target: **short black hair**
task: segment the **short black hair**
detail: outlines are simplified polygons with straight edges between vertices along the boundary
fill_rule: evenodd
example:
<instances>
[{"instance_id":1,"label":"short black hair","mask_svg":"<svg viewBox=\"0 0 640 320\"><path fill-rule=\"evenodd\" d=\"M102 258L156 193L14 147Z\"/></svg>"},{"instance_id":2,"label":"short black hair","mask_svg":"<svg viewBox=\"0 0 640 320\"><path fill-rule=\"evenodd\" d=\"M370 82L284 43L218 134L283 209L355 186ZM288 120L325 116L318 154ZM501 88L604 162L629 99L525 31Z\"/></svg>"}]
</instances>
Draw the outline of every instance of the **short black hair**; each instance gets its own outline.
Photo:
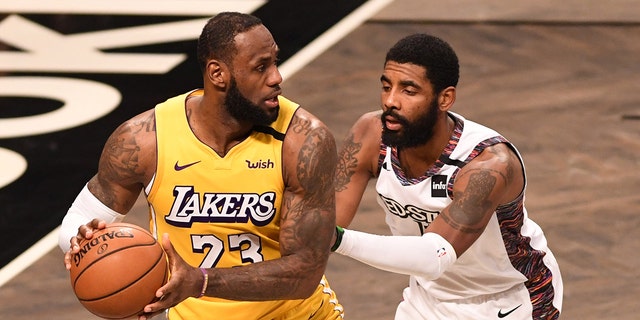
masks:
<instances>
[{"instance_id":1,"label":"short black hair","mask_svg":"<svg viewBox=\"0 0 640 320\"><path fill-rule=\"evenodd\" d=\"M436 94L440 92L447 87L451 86L456 87L459 79L459 64L457 56L452 47L445 41L437 37L422 33L417 33L405 37L398 41L387 53L385 60L385 66L388 61L392 61L403 64L409 63L421 66L426 69L425 77L430 81Z\"/></svg>"},{"instance_id":2,"label":"short black hair","mask_svg":"<svg viewBox=\"0 0 640 320\"><path fill-rule=\"evenodd\" d=\"M211 58L219 59L226 63L230 63L233 56L236 52L236 48L234 39L237 34L242 33L258 25L262 25L262 21L258 18L252 15L236 12L221 12L208 20L199 37L197 47L197 56L199 65L203 73L207 62Z\"/></svg>"}]
</instances>

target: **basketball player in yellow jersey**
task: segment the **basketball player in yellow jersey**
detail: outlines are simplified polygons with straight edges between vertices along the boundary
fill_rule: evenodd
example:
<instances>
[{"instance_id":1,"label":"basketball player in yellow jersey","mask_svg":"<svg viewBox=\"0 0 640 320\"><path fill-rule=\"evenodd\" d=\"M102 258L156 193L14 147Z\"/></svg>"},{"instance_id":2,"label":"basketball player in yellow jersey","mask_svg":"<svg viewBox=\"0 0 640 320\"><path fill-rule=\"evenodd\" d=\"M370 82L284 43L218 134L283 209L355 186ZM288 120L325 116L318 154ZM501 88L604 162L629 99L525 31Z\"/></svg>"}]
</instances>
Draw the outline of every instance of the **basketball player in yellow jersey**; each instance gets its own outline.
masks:
<instances>
[{"instance_id":1,"label":"basketball player in yellow jersey","mask_svg":"<svg viewBox=\"0 0 640 320\"><path fill-rule=\"evenodd\" d=\"M104 147L97 174L91 178L71 206L61 225L60 245L65 253L65 265L70 268L70 257L79 250L77 241L87 238L110 222L121 221L143 189L150 205L150 229L161 241L170 260L171 276L168 283L157 291L158 301L147 306L139 319L147 319L166 310L169 319L342 319L342 308L323 274L326 266L335 225L334 171L336 163L335 140L325 125L314 116L282 96L280 86L282 78L276 66L278 49L271 34L257 17L238 13L220 13L206 23L198 42L198 58L202 71L204 87L170 99L127 121L115 130Z\"/></svg>"}]
</instances>

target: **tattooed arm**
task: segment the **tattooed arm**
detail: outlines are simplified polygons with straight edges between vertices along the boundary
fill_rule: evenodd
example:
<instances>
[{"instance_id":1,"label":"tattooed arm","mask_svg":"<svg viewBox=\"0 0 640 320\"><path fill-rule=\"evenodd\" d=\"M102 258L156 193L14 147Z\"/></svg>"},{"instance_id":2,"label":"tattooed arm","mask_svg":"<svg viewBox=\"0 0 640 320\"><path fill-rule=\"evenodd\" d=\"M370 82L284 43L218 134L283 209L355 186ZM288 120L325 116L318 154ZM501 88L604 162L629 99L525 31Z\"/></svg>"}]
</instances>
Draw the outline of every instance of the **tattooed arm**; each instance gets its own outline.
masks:
<instances>
[{"instance_id":1,"label":"tattooed arm","mask_svg":"<svg viewBox=\"0 0 640 320\"><path fill-rule=\"evenodd\" d=\"M458 256L465 252L481 234L498 205L507 203L514 199L524 190L524 176L522 166L518 158L512 150L504 144L498 144L487 148L477 157L465 166L456 177L453 187L453 202L443 210L435 220L428 227L427 231L437 233L447 240L454 248Z\"/></svg>"},{"instance_id":2,"label":"tattooed arm","mask_svg":"<svg viewBox=\"0 0 640 320\"><path fill-rule=\"evenodd\" d=\"M234 268L219 268L209 269L209 278L206 294L226 299L252 301L307 298L312 294L319 284L326 267L329 255L330 242L335 228L335 210L334 173L336 161L336 148L334 138L325 125L303 109L298 109L285 138L283 156L285 192L282 206L279 237L281 258ZM201 282L202 275L196 270L197 279Z\"/></svg>"},{"instance_id":3,"label":"tattooed arm","mask_svg":"<svg viewBox=\"0 0 640 320\"><path fill-rule=\"evenodd\" d=\"M339 226L346 227L352 222L366 188L369 180L375 176L377 172L378 160L382 125L380 119L380 111L366 113L354 124L345 140L338 154L338 162L336 170L336 221Z\"/></svg>"},{"instance_id":4,"label":"tattooed arm","mask_svg":"<svg viewBox=\"0 0 640 320\"><path fill-rule=\"evenodd\" d=\"M98 172L88 183L89 190L104 204L113 210L120 213L125 214L131 209L138 197L144 185L149 182L155 171L156 155L155 119L153 110L149 110L121 124L109 137L104 147L99 161Z\"/></svg>"},{"instance_id":5,"label":"tattooed arm","mask_svg":"<svg viewBox=\"0 0 640 320\"><path fill-rule=\"evenodd\" d=\"M79 251L78 242L84 238L91 238L93 230L104 228L107 222L121 221L125 214L131 209L138 197L143 185L150 180L155 170L155 121L152 109L133 118L119 126L110 136L103 149L97 172L77 196L64 218L59 232L59 245L65 253L65 267L70 268L70 256Z\"/></svg>"},{"instance_id":6,"label":"tattooed arm","mask_svg":"<svg viewBox=\"0 0 640 320\"><path fill-rule=\"evenodd\" d=\"M429 226L426 233L421 236L382 236L350 230L344 230L342 241L336 252L350 257L380 269L402 274L417 275L427 279L436 279L455 262L457 258L468 249L484 230L496 207L500 204L509 202L519 195L523 187L522 168L517 156L502 143L488 148L461 170L454 184L454 199Z\"/></svg>"},{"instance_id":7,"label":"tattooed arm","mask_svg":"<svg viewBox=\"0 0 640 320\"><path fill-rule=\"evenodd\" d=\"M337 155L335 139L326 126L316 118L303 109L298 109L289 132L294 141L285 144L284 164L285 168L285 197L282 212L280 236L281 254L292 271L293 279L287 279L282 288L285 292L291 290L296 297L306 297L314 291L325 270L329 255L330 242L335 228L335 210L334 175Z\"/></svg>"}]
</instances>

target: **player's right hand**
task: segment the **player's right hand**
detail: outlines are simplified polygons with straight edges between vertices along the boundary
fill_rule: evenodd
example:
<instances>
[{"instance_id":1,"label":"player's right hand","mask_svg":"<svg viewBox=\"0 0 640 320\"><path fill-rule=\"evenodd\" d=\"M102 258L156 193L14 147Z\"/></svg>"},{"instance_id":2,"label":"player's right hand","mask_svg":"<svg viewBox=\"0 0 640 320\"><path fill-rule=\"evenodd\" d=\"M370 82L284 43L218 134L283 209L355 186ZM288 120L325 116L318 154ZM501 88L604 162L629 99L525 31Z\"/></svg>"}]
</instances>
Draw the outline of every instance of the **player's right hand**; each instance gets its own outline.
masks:
<instances>
[{"instance_id":1,"label":"player's right hand","mask_svg":"<svg viewBox=\"0 0 640 320\"><path fill-rule=\"evenodd\" d=\"M175 250L169 238L169 234L164 233L162 238L161 243L167 255L170 267L170 277L168 282L156 291L157 300L144 307L144 314L138 316L138 320L147 320L169 308L174 306L186 299L190 297L198 297L203 287L203 275L200 270L189 265L184 260Z\"/></svg>"},{"instance_id":2,"label":"player's right hand","mask_svg":"<svg viewBox=\"0 0 640 320\"><path fill-rule=\"evenodd\" d=\"M71 260L72 256L80 251L79 242L84 239L91 239L95 230L105 229L106 225L106 221L97 219L93 219L88 223L79 227L77 235L70 239L70 250L65 253L64 261L66 270L70 270L71 266Z\"/></svg>"}]
</instances>

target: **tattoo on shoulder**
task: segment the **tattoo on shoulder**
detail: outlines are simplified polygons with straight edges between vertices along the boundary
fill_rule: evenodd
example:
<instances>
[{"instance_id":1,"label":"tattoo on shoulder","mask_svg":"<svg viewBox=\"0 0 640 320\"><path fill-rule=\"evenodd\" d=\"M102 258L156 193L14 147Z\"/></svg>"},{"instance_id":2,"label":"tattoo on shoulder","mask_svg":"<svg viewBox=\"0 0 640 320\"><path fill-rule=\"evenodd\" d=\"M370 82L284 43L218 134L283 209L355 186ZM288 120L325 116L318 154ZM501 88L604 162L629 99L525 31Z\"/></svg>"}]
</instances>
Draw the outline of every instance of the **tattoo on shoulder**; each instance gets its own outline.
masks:
<instances>
[{"instance_id":1,"label":"tattoo on shoulder","mask_svg":"<svg viewBox=\"0 0 640 320\"><path fill-rule=\"evenodd\" d=\"M295 115L292 120L291 124L291 128L294 132L299 133L305 135L309 135L312 129L312 124L310 120L302 118L296 115Z\"/></svg>"},{"instance_id":2,"label":"tattoo on shoulder","mask_svg":"<svg viewBox=\"0 0 640 320\"><path fill-rule=\"evenodd\" d=\"M139 120L132 123L131 126L132 132L136 133L143 132L154 132L156 131L155 122L155 113L151 112L144 118Z\"/></svg>"},{"instance_id":3,"label":"tattoo on shoulder","mask_svg":"<svg viewBox=\"0 0 640 320\"><path fill-rule=\"evenodd\" d=\"M496 156L499 160L504 166L504 173L497 170L494 171L500 175L504 178L506 182L511 182L514 178L516 173L515 168L515 163L519 163L519 159L515 153L505 145L501 148L497 147L503 145L499 145L487 147L486 150Z\"/></svg>"},{"instance_id":4,"label":"tattoo on shoulder","mask_svg":"<svg viewBox=\"0 0 640 320\"><path fill-rule=\"evenodd\" d=\"M336 171L336 184L335 189L337 192L345 190L346 186L350 181L359 162L355 156L361 149L362 143L355 143L353 134L350 134L344 142L344 144L338 156L338 161Z\"/></svg>"},{"instance_id":5,"label":"tattoo on shoulder","mask_svg":"<svg viewBox=\"0 0 640 320\"><path fill-rule=\"evenodd\" d=\"M142 132L148 132L154 126L147 121L143 121L135 123L129 123L118 128L108 140L105 149L101 163L101 170L103 174L107 174L113 178L124 177L129 177L138 173L139 167L139 156L140 148L136 139L136 134Z\"/></svg>"}]
</instances>

